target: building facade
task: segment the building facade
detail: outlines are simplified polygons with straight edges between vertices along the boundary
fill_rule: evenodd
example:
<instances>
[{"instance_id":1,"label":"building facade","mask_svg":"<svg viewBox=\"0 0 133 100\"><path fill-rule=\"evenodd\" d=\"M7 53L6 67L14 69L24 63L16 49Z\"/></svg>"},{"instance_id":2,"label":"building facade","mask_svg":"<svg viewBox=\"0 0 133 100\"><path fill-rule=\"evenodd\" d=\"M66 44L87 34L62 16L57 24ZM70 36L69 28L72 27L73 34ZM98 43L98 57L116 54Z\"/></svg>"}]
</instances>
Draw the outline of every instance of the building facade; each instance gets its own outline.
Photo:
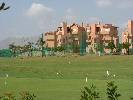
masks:
<instances>
[{"instance_id":1,"label":"building facade","mask_svg":"<svg viewBox=\"0 0 133 100\"><path fill-rule=\"evenodd\" d=\"M112 41L115 45L117 47L119 41L118 34L118 27L115 26L111 24L100 24L102 23L95 24L91 24L83 25L83 22L81 25L74 23L68 26L66 22L63 22L61 26L57 28L57 31L53 32L45 33L45 40L47 47L54 47L65 46L66 48L70 48L74 50L74 48L78 49L78 51L74 51L74 52L78 52L83 49L87 50L87 52L91 52L98 53L96 52L100 51L98 47L102 48L103 47L108 46L108 43ZM110 53L110 50L106 48L103 48L103 51L107 53Z\"/></svg>"},{"instance_id":2,"label":"building facade","mask_svg":"<svg viewBox=\"0 0 133 100\"><path fill-rule=\"evenodd\" d=\"M129 43L130 44L129 49L131 50L133 47L133 21L132 20L128 20L128 22L127 26L125 30L122 34L122 43ZM123 48L122 53L127 53L127 51L128 50L124 49Z\"/></svg>"},{"instance_id":3,"label":"building facade","mask_svg":"<svg viewBox=\"0 0 133 100\"><path fill-rule=\"evenodd\" d=\"M46 47L48 48L52 48L56 47L57 44L56 39L57 41L56 32L47 32L46 34L45 32L43 39L45 42Z\"/></svg>"},{"instance_id":4,"label":"building facade","mask_svg":"<svg viewBox=\"0 0 133 100\"><path fill-rule=\"evenodd\" d=\"M116 48L119 42L118 31L117 27L118 28L119 27L114 26L111 24L103 24L99 23L97 24L90 24L89 26L89 23L86 27L87 37L87 45L88 43L87 50L88 52L92 52L97 53L98 51L102 51L106 53L110 53L112 51L109 49L104 47L107 47L109 43L109 42L113 42L115 45Z\"/></svg>"}]
</instances>

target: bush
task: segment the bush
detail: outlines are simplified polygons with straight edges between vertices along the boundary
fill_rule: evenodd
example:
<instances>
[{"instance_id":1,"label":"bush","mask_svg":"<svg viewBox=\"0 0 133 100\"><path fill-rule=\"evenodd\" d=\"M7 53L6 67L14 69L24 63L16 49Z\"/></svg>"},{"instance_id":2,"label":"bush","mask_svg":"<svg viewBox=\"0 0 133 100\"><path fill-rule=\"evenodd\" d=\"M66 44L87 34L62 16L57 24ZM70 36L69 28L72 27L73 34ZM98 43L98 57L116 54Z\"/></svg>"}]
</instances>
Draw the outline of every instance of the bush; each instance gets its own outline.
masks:
<instances>
[{"instance_id":1,"label":"bush","mask_svg":"<svg viewBox=\"0 0 133 100\"><path fill-rule=\"evenodd\" d=\"M112 82L108 82L107 85L107 94L106 92L108 100L118 100L118 99L121 95L121 94L117 92L118 88L117 85L114 84L114 81L110 81Z\"/></svg>"},{"instance_id":2,"label":"bush","mask_svg":"<svg viewBox=\"0 0 133 100\"><path fill-rule=\"evenodd\" d=\"M15 96L11 93L4 93L4 95L2 96L0 96L0 100L16 100Z\"/></svg>"},{"instance_id":3,"label":"bush","mask_svg":"<svg viewBox=\"0 0 133 100\"><path fill-rule=\"evenodd\" d=\"M16 97L11 93L6 93L2 96L0 96L0 100L35 100L36 96L33 94L27 91L22 91L24 92L20 92L20 99L16 99Z\"/></svg>"},{"instance_id":4,"label":"bush","mask_svg":"<svg viewBox=\"0 0 133 100\"><path fill-rule=\"evenodd\" d=\"M12 54L11 50L7 49L4 49L0 50L0 57L11 57L12 55Z\"/></svg>"},{"instance_id":5,"label":"bush","mask_svg":"<svg viewBox=\"0 0 133 100\"><path fill-rule=\"evenodd\" d=\"M79 100L95 100L99 98L100 98L99 93L100 92L97 92L96 88L93 84L89 87L91 88L86 87L85 86L83 90L80 91L82 92L81 99Z\"/></svg>"},{"instance_id":6,"label":"bush","mask_svg":"<svg viewBox=\"0 0 133 100\"><path fill-rule=\"evenodd\" d=\"M24 91L20 93L21 97L21 100L35 100L36 96L35 95L30 93L31 92L25 91Z\"/></svg>"}]
</instances>

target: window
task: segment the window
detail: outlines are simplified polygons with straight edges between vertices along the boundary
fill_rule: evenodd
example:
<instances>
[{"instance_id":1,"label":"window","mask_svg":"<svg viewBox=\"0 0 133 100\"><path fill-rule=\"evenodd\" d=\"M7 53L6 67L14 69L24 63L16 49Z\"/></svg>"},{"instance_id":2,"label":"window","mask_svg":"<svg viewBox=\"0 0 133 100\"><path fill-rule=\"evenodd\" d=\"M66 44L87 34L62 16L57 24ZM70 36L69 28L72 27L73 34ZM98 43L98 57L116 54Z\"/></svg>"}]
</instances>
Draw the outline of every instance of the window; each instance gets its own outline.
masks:
<instances>
[{"instance_id":1,"label":"window","mask_svg":"<svg viewBox=\"0 0 133 100\"><path fill-rule=\"evenodd\" d=\"M103 44L106 46L108 46L108 43Z\"/></svg>"},{"instance_id":2,"label":"window","mask_svg":"<svg viewBox=\"0 0 133 100\"><path fill-rule=\"evenodd\" d=\"M89 36L89 41L91 38L91 36Z\"/></svg>"},{"instance_id":3,"label":"window","mask_svg":"<svg viewBox=\"0 0 133 100\"><path fill-rule=\"evenodd\" d=\"M96 32L100 32L100 27L96 27Z\"/></svg>"},{"instance_id":4,"label":"window","mask_svg":"<svg viewBox=\"0 0 133 100\"><path fill-rule=\"evenodd\" d=\"M73 32L76 32L78 30L74 29L73 28Z\"/></svg>"},{"instance_id":5,"label":"window","mask_svg":"<svg viewBox=\"0 0 133 100\"><path fill-rule=\"evenodd\" d=\"M91 45L91 42L88 42L88 45Z\"/></svg>"}]
</instances>

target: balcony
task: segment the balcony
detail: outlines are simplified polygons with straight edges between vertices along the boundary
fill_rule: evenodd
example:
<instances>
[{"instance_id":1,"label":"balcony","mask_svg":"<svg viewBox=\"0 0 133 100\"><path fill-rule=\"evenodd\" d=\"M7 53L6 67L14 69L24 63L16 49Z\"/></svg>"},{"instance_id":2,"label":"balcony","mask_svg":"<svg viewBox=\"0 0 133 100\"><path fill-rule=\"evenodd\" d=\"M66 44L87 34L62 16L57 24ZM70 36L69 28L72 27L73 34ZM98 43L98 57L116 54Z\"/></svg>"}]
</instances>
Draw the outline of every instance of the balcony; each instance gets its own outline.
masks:
<instances>
[{"instance_id":1,"label":"balcony","mask_svg":"<svg viewBox=\"0 0 133 100\"><path fill-rule=\"evenodd\" d=\"M55 39L55 36L53 35L50 35L46 36L46 39Z\"/></svg>"},{"instance_id":2,"label":"balcony","mask_svg":"<svg viewBox=\"0 0 133 100\"><path fill-rule=\"evenodd\" d=\"M74 38L74 40L78 41L79 39L78 38Z\"/></svg>"},{"instance_id":3,"label":"balcony","mask_svg":"<svg viewBox=\"0 0 133 100\"><path fill-rule=\"evenodd\" d=\"M102 30L101 28L100 34L104 34L102 35L106 34L110 34L111 31L110 28L103 28Z\"/></svg>"}]
</instances>

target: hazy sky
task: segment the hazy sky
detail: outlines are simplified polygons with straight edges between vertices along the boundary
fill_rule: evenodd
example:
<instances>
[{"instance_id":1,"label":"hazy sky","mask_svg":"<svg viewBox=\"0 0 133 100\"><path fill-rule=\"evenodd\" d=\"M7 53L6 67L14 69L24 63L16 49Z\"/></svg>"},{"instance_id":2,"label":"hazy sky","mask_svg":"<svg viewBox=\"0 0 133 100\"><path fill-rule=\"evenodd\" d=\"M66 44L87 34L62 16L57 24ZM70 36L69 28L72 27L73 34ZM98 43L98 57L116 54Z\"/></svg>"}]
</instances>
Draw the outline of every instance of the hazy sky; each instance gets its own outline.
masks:
<instances>
[{"instance_id":1,"label":"hazy sky","mask_svg":"<svg viewBox=\"0 0 133 100\"><path fill-rule=\"evenodd\" d=\"M0 0L0 3L4 2L8 5L12 7L7 11L0 12L0 40L13 36L23 36L38 35L44 32L55 29L58 24L59 26L62 21L66 21L70 23L74 22L81 23L82 21L86 23L91 23L100 21L104 23L112 23L118 25L119 27L124 26L126 26L127 20L133 18L133 10L132 12L133 6L133 0Z\"/></svg>"}]
</instances>

